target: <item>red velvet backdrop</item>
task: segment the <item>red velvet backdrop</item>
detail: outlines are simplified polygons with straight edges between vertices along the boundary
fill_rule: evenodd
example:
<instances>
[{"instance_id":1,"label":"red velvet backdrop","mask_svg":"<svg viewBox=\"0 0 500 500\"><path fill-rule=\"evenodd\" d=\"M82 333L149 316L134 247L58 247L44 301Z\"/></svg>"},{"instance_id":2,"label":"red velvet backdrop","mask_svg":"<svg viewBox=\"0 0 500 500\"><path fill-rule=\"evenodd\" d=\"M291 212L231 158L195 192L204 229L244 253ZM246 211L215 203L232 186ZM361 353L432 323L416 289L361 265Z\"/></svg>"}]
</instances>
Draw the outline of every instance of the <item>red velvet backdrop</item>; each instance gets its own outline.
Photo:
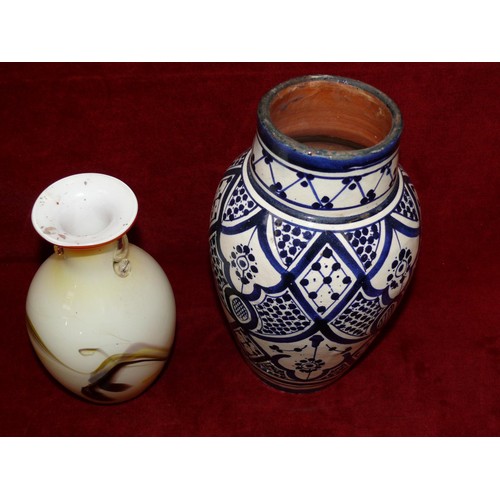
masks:
<instances>
[{"instance_id":1,"label":"red velvet backdrop","mask_svg":"<svg viewBox=\"0 0 500 500\"><path fill-rule=\"evenodd\" d=\"M400 64L291 63L285 64L0 64L0 142L2 235L0 242L1 323L0 434L10 436L499 436L500 424L499 248L500 66L493 64ZM207 227L213 194L222 175L234 158L250 146L255 132L257 102L268 89L290 77L313 73L336 74L362 80L384 91L398 103L405 121L400 158L419 192L423 214L423 240L419 266L404 305L375 349L354 369L329 389L307 395L286 394L267 387L247 368L231 340L213 288L208 256ZM176 296L178 317L175 348L168 367L154 386L132 402L109 407L90 404L70 395L49 377L33 353L24 326L25 297L32 277L51 249L31 227L30 212L37 195L49 184L65 175L94 170L118 177L130 185L139 199L139 218L129 237L157 259L168 274Z\"/></svg>"}]
</instances>

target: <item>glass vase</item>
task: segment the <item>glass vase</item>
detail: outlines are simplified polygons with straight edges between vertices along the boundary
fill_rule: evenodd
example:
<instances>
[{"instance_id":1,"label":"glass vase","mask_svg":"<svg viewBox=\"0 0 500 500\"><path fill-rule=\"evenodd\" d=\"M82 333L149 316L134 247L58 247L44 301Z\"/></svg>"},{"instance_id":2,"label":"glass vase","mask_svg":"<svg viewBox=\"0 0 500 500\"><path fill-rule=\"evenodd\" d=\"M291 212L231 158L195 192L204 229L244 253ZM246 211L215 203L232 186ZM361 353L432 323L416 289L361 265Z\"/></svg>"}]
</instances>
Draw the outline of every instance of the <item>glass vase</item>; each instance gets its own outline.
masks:
<instances>
[{"instance_id":1,"label":"glass vase","mask_svg":"<svg viewBox=\"0 0 500 500\"><path fill-rule=\"evenodd\" d=\"M89 401L106 404L122 402L138 396L151 385L161 372L171 351L175 332L175 300L169 280L160 266L148 253L129 242L126 234L135 220L138 209L137 199L131 189L120 180L104 174L86 173L64 178L47 187L36 200L32 213L32 222L37 232L54 247L54 252L41 266L32 280L28 293L26 307L29 338L41 362L54 378L75 394Z\"/></svg>"}]
</instances>

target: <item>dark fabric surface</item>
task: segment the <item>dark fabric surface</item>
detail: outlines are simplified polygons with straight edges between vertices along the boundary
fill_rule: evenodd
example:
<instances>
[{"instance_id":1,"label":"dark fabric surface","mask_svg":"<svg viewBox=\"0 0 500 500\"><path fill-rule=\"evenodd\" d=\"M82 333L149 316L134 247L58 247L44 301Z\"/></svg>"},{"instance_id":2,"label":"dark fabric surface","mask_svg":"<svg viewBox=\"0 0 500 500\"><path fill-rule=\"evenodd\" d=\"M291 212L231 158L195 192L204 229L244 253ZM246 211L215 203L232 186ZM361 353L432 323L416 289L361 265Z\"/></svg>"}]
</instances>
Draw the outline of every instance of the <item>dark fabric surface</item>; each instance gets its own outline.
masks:
<instances>
[{"instance_id":1,"label":"dark fabric surface","mask_svg":"<svg viewBox=\"0 0 500 500\"><path fill-rule=\"evenodd\" d=\"M500 424L499 244L500 66L496 64L403 64L290 63L284 64L0 64L0 142L2 235L0 242L1 321L0 435L9 436L499 436ZM367 357L348 374L326 390L306 395L286 394L265 386L245 365L231 339L212 284L207 241L210 207L219 179L234 158L250 146L255 133L257 102L267 90L286 79L310 73L341 75L365 81L391 96L401 108L405 124L400 159L419 192L423 216L422 250L416 275L401 309ZM24 325L25 298L33 274L52 250L33 230L29 216L35 198L47 185L66 175L94 170L116 176L130 185L139 199L139 216L129 239L149 252L165 269L176 295L178 319L175 346L170 362L158 381L143 396L121 405L105 407L84 402L64 391L45 371L32 350Z\"/></svg>"}]
</instances>

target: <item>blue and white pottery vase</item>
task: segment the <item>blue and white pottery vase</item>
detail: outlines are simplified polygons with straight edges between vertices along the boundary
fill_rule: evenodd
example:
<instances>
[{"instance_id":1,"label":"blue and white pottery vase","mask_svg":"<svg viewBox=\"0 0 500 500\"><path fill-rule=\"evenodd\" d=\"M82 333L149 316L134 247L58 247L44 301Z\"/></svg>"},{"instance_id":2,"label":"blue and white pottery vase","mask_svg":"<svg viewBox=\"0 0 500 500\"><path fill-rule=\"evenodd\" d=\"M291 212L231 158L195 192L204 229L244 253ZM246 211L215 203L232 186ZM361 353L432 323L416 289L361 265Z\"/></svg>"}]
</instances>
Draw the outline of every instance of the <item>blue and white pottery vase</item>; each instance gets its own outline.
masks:
<instances>
[{"instance_id":1,"label":"blue and white pottery vase","mask_svg":"<svg viewBox=\"0 0 500 500\"><path fill-rule=\"evenodd\" d=\"M347 372L374 340L399 303L415 268L418 254L420 230L420 211L415 189L397 161L402 125L401 113L395 103L379 90L361 82L345 78L319 75L297 78L278 85L262 98L259 105L257 133L251 148L235 161L225 173L215 195L210 222L210 252L216 287L236 341L245 359L263 381L282 390L301 392L323 389Z\"/></svg>"}]
</instances>

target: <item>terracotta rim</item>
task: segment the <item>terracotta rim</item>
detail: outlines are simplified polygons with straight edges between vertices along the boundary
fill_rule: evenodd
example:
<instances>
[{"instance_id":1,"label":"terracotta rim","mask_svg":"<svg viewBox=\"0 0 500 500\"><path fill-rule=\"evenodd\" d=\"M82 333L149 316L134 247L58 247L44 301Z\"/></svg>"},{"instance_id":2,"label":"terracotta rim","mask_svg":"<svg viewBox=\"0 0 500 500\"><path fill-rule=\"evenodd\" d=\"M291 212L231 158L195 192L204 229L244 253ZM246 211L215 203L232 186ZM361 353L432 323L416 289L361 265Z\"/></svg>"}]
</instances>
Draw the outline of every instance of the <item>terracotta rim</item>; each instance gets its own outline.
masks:
<instances>
[{"instance_id":1,"label":"terracotta rim","mask_svg":"<svg viewBox=\"0 0 500 500\"><path fill-rule=\"evenodd\" d=\"M324 75L308 75L287 81L275 87L263 96L258 106L258 131L266 146L282 158L291 162L327 170L344 169L349 167L369 164L388 156L398 147L403 125L400 111L394 101L377 89L360 81L336 76ZM297 136L306 136L304 141ZM333 144L334 150L328 142Z\"/></svg>"}]
</instances>

